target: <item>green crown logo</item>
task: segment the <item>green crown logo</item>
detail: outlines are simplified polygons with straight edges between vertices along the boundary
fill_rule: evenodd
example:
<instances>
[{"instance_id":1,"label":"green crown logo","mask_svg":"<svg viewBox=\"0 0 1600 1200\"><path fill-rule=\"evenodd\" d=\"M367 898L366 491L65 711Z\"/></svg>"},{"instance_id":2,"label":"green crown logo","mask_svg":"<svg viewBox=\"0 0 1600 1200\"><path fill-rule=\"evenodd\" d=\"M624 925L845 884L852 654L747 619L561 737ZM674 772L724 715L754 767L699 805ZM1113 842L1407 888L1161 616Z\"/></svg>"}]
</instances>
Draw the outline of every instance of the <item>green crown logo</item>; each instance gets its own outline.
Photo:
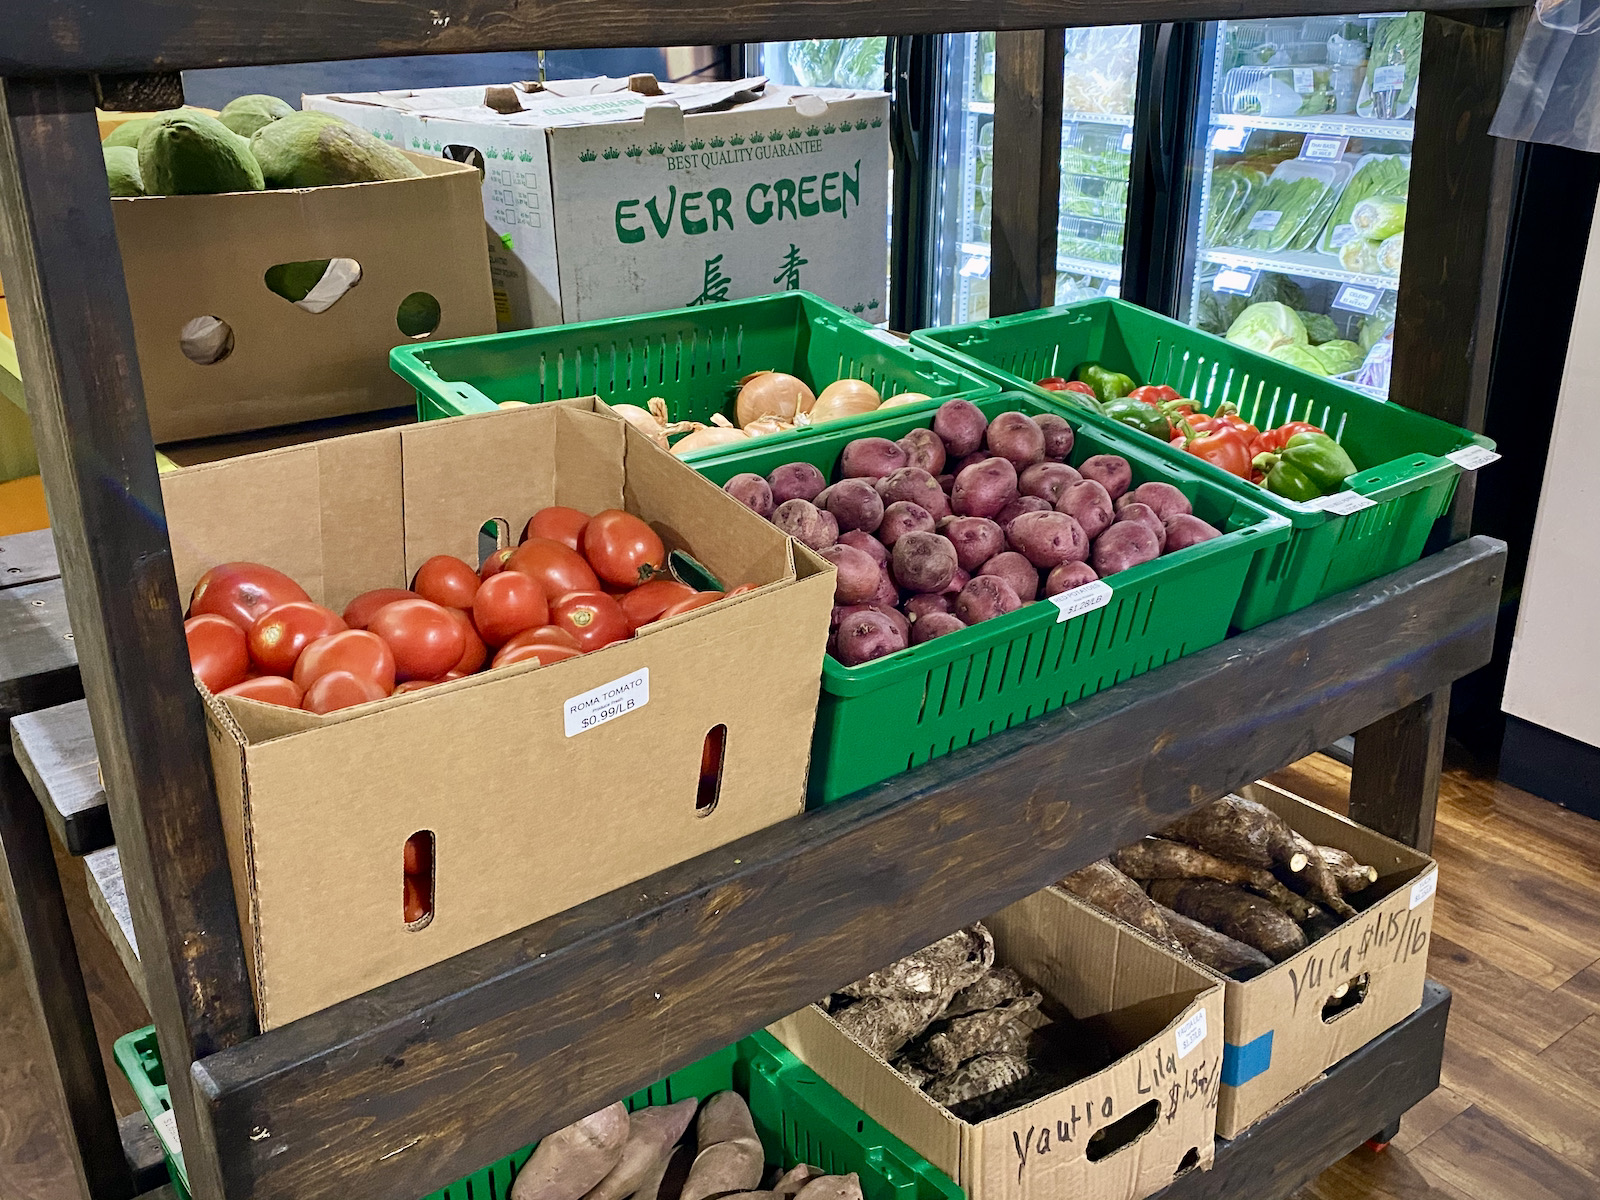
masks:
<instances>
[{"instance_id":1,"label":"green crown logo","mask_svg":"<svg viewBox=\"0 0 1600 1200\"><path fill-rule=\"evenodd\" d=\"M490 159L499 159L499 151L496 149L491 147L487 152L486 157Z\"/></svg>"},{"instance_id":2,"label":"green crown logo","mask_svg":"<svg viewBox=\"0 0 1600 1200\"><path fill-rule=\"evenodd\" d=\"M720 136L714 136L709 143L712 148L720 148L726 144L725 140Z\"/></svg>"},{"instance_id":3,"label":"green crown logo","mask_svg":"<svg viewBox=\"0 0 1600 1200\"><path fill-rule=\"evenodd\" d=\"M802 130L797 127L789 129L787 136L792 140L797 140L804 136Z\"/></svg>"},{"instance_id":4,"label":"green crown logo","mask_svg":"<svg viewBox=\"0 0 1600 1200\"><path fill-rule=\"evenodd\" d=\"M860 119L855 122L854 128L859 131L868 128L868 123L866 119Z\"/></svg>"},{"instance_id":5,"label":"green crown logo","mask_svg":"<svg viewBox=\"0 0 1600 1200\"><path fill-rule=\"evenodd\" d=\"M862 302L857 302L854 306L853 304L851 311L856 314L862 313L866 307Z\"/></svg>"},{"instance_id":6,"label":"green crown logo","mask_svg":"<svg viewBox=\"0 0 1600 1200\"><path fill-rule=\"evenodd\" d=\"M815 124L807 128L805 132L807 137L814 138L820 136L821 131Z\"/></svg>"},{"instance_id":7,"label":"green crown logo","mask_svg":"<svg viewBox=\"0 0 1600 1200\"><path fill-rule=\"evenodd\" d=\"M881 127L883 123L882 118L873 118L870 123L870 127L875 129Z\"/></svg>"},{"instance_id":8,"label":"green crown logo","mask_svg":"<svg viewBox=\"0 0 1600 1200\"><path fill-rule=\"evenodd\" d=\"M411 145L413 149L425 148L426 144L420 141L420 139L413 137L411 140Z\"/></svg>"},{"instance_id":9,"label":"green crown logo","mask_svg":"<svg viewBox=\"0 0 1600 1200\"><path fill-rule=\"evenodd\" d=\"M653 156L660 155L666 153L665 148L660 142L654 142L648 148L648 152Z\"/></svg>"},{"instance_id":10,"label":"green crown logo","mask_svg":"<svg viewBox=\"0 0 1600 1200\"><path fill-rule=\"evenodd\" d=\"M705 144L704 140L697 137L689 143L689 148L695 151L699 151L705 149Z\"/></svg>"},{"instance_id":11,"label":"green crown logo","mask_svg":"<svg viewBox=\"0 0 1600 1200\"><path fill-rule=\"evenodd\" d=\"M596 160L598 156L592 149L584 149L578 156L579 161L584 162L592 162Z\"/></svg>"},{"instance_id":12,"label":"green crown logo","mask_svg":"<svg viewBox=\"0 0 1600 1200\"><path fill-rule=\"evenodd\" d=\"M752 144L759 144L765 141L765 136L758 131L751 133L749 139ZM737 146L743 139L736 136L732 141Z\"/></svg>"},{"instance_id":13,"label":"green crown logo","mask_svg":"<svg viewBox=\"0 0 1600 1200\"><path fill-rule=\"evenodd\" d=\"M638 145L630 145L625 151L626 155L631 158L637 158L643 155L643 151Z\"/></svg>"},{"instance_id":14,"label":"green crown logo","mask_svg":"<svg viewBox=\"0 0 1600 1200\"><path fill-rule=\"evenodd\" d=\"M674 153L682 153L686 148L686 144L681 140L674 140L669 145L669 150Z\"/></svg>"},{"instance_id":15,"label":"green crown logo","mask_svg":"<svg viewBox=\"0 0 1600 1200\"><path fill-rule=\"evenodd\" d=\"M607 160L613 160L619 158L622 153L615 147L607 147L603 152L603 158Z\"/></svg>"},{"instance_id":16,"label":"green crown logo","mask_svg":"<svg viewBox=\"0 0 1600 1200\"><path fill-rule=\"evenodd\" d=\"M832 122L823 127L822 131L824 135L832 135L837 131L837 127Z\"/></svg>"},{"instance_id":17,"label":"green crown logo","mask_svg":"<svg viewBox=\"0 0 1600 1200\"><path fill-rule=\"evenodd\" d=\"M770 142L780 142L783 138L783 130L773 130L768 136Z\"/></svg>"},{"instance_id":18,"label":"green crown logo","mask_svg":"<svg viewBox=\"0 0 1600 1200\"><path fill-rule=\"evenodd\" d=\"M531 162L533 157L530 151L524 150L517 155L520 162Z\"/></svg>"},{"instance_id":19,"label":"green crown logo","mask_svg":"<svg viewBox=\"0 0 1600 1200\"><path fill-rule=\"evenodd\" d=\"M868 310L876 310L879 306L877 299L873 299L868 302L866 306Z\"/></svg>"}]
</instances>

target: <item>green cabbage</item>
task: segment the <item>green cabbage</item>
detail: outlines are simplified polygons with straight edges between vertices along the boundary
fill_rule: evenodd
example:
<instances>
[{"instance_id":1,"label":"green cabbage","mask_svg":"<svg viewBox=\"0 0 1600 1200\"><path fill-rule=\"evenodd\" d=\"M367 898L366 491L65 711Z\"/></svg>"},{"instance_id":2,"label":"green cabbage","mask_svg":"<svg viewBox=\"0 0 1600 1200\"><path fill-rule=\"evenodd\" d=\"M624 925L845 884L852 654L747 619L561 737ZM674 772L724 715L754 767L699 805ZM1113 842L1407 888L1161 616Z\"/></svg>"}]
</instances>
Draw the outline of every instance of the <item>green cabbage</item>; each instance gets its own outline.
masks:
<instances>
[{"instance_id":1,"label":"green cabbage","mask_svg":"<svg viewBox=\"0 0 1600 1200\"><path fill-rule=\"evenodd\" d=\"M1325 375L1329 374L1316 350L1304 345L1292 344L1284 344L1273 348L1270 352L1271 356L1291 365L1318 375Z\"/></svg>"},{"instance_id":2,"label":"green cabbage","mask_svg":"<svg viewBox=\"0 0 1600 1200\"><path fill-rule=\"evenodd\" d=\"M1226 335L1227 341L1264 353L1273 353L1280 347L1288 345L1306 346L1308 342L1306 327L1293 309L1277 301L1269 301L1249 305L1231 325Z\"/></svg>"},{"instance_id":3,"label":"green cabbage","mask_svg":"<svg viewBox=\"0 0 1600 1200\"><path fill-rule=\"evenodd\" d=\"M811 87L832 85L835 70L844 42L838 39L819 40L802 40L789 43L787 53L789 64L797 80L801 85Z\"/></svg>"},{"instance_id":4,"label":"green cabbage","mask_svg":"<svg viewBox=\"0 0 1600 1200\"><path fill-rule=\"evenodd\" d=\"M1386 196L1369 198L1358 203L1352 211L1350 219L1359 236L1379 242L1404 230L1406 211L1406 199Z\"/></svg>"},{"instance_id":5,"label":"green cabbage","mask_svg":"<svg viewBox=\"0 0 1600 1200\"><path fill-rule=\"evenodd\" d=\"M856 89L882 89L885 85L885 73L886 37L870 37L846 39L840 52L834 75L835 86Z\"/></svg>"},{"instance_id":6,"label":"green cabbage","mask_svg":"<svg viewBox=\"0 0 1600 1200\"><path fill-rule=\"evenodd\" d=\"M1305 326L1310 344L1317 345L1337 339L1339 335L1337 326L1331 317L1327 314L1297 309L1297 313Z\"/></svg>"},{"instance_id":7,"label":"green cabbage","mask_svg":"<svg viewBox=\"0 0 1600 1200\"><path fill-rule=\"evenodd\" d=\"M1335 338L1311 349L1322 365L1325 373L1329 375L1338 375L1353 371L1361 366L1365 357L1365 351L1357 342Z\"/></svg>"}]
</instances>

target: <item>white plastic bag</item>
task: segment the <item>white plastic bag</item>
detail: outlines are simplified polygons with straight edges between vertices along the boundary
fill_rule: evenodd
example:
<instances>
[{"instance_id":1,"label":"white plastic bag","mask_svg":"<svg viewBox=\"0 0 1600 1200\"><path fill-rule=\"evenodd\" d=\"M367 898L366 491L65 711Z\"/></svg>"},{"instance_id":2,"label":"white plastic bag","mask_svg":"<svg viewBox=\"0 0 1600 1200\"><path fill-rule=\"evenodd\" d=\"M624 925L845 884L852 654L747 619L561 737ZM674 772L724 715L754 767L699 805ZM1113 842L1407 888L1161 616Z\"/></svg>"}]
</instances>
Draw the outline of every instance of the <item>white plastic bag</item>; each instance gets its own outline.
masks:
<instances>
[{"instance_id":1,"label":"white plastic bag","mask_svg":"<svg viewBox=\"0 0 1600 1200\"><path fill-rule=\"evenodd\" d=\"M1534 21L1530 21L1489 132L1494 136L1563 146L1590 152L1600 152L1600 35L1600 0L1537 0Z\"/></svg>"}]
</instances>

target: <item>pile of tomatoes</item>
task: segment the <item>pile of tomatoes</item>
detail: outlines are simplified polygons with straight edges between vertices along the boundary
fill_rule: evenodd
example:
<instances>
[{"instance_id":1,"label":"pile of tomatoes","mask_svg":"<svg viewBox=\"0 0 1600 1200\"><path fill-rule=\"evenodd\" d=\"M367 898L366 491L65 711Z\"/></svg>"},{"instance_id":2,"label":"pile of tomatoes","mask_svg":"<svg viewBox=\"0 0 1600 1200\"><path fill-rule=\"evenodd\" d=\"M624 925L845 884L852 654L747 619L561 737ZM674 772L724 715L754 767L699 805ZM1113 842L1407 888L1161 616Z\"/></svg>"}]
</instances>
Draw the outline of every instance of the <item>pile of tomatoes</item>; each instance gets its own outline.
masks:
<instances>
[{"instance_id":1,"label":"pile of tomatoes","mask_svg":"<svg viewBox=\"0 0 1600 1200\"><path fill-rule=\"evenodd\" d=\"M438 555L421 564L409 588L378 588L355 597L341 614L314 602L291 577L266 565L238 562L221 564L202 575L192 594L185 630L193 672L211 691L323 714L463 677L479 671L532 661L547 665L630 638L643 625L707 605L725 597L721 591L697 591L666 575L666 547L645 521L620 509L591 516L567 507L549 507L531 517L518 545L492 552L477 571L456 556Z\"/></svg>"}]
</instances>

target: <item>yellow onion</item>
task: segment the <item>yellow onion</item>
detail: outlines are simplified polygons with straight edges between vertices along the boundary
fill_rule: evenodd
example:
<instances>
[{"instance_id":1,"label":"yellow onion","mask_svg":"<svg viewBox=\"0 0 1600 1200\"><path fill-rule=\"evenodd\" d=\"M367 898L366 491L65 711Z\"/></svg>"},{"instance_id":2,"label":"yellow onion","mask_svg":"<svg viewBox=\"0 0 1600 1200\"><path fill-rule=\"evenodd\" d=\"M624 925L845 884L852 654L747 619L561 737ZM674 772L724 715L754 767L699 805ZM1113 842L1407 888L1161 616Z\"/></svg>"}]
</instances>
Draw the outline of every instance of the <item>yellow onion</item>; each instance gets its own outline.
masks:
<instances>
[{"instance_id":1,"label":"yellow onion","mask_svg":"<svg viewBox=\"0 0 1600 1200\"><path fill-rule=\"evenodd\" d=\"M653 397L648 402L648 408L627 404L613 404L609 406L619 415L663 448L668 448L668 436L703 428L698 423L692 422L669 423L667 406L663 398Z\"/></svg>"},{"instance_id":2,"label":"yellow onion","mask_svg":"<svg viewBox=\"0 0 1600 1200\"><path fill-rule=\"evenodd\" d=\"M759 437L777 433L790 431L795 428L795 423L783 420L775 416L765 416L757 419L744 427L744 431L751 437Z\"/></svg>"},{"instance_id":3,"label":"yellow onion","mask_svg":"<svg viewBox=\"0 0 1600 1200\"><path fill-rule=\"evenodd\" d=\"M883 400L880 407L894 407L925 402L932 398L926 394L918 392L902 392Z\"/></svg>"},{"instance_id":4,"label":"yellow onion","mask_svg":"<svg viewBox=\"0 0 1600 1200\"><path fill-rule=\"evenodd\" d=\"M813 425L871 412L880 407L881 397L877 390L863 380L855 379L842 379L826 387L817 399L809 414L809 423Z\"/></svg>"},{"instance_id":5,"label":"yellow onion","mask_svg":"<svg viewBox=\"0 0 1600 1200\"><path fill-rule=\"evenodd\" d=\"M742 429L719 425L715 426L702 426L689 433L672 446L671 451L674 455L681 457L690 452L715 446L748 440L749 435Z\"/></svg>"},{"instance_id":6,"label":"yellow onion","mask_svg":"<svg viewBox=\"0 0 1600 1200\"><path fill-rule=\"evenodd\" d=\"M793 421L798 414L808 412L815 403L816 396L805 383L792 375L773 371L761 371L746 377L742 382L736 402L736 419L739 426L743 427L762 417L775 416L786 421Z\"/></svg>"}]
</instances>

